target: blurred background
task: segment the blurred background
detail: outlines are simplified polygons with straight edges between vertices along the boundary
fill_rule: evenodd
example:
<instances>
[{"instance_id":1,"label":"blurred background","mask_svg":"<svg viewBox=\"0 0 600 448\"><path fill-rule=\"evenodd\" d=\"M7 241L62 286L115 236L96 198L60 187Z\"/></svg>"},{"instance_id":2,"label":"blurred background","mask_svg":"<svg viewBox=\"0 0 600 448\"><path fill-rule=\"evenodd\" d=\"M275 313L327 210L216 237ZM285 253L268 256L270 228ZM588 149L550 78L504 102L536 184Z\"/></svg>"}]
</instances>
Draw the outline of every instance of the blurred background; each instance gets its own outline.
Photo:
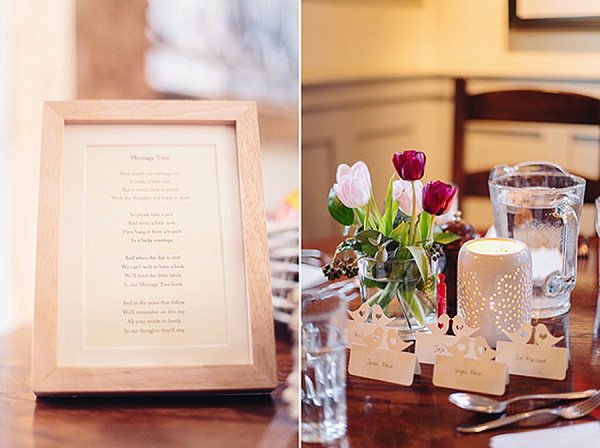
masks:
<instances>
[{"instance_id":1,"label":"blurred background","mask_svg":"<svg viewBox=\"0 0 600 448\"><path fill-rule=\"evenodd\" d=\"M427 156L425 179L451 181L455 77L467 77L469 92L522 87L559 89L600 97L600 6L595 2L564 2L551 0L538 3L550 14L550 6L586 4L595 9L589 13L596 17L595 21L516 27L509 23L509 0L302 0L302 237L305 248L313 241L338 240L342 230L327 213L327 195L334 181L337 164L364 160L370 168L376 198L382 201L392 169L391 154L408 149L424 151ZM466 168L474 171L502 163L510 165L526 161L549 160L572 172L594 179L600 178L600 143L598 126L479 124L469 126L466 138ZM461 204L464 218L483 233L492 223L491 207L487 199L470 199ZM593 209L585 206L581 233L586 236L595 235Z\"/></svg>"},{"instance_id":2,"label":"blurred background","mask_svg":"<svg viewBox=\"0 0 600 448\"><path fill-rule=\"evenodd\" d=\"M43 101L51 100L106 99L240 99L257 101L258 106L266 206L272 218L281 218L290 208L286 206L298 186L298 125L299 9L298 0L54 0L0 0L0 333L32 319L35 276L35 250L39 165Z\"/></svg>"}]
</instances>

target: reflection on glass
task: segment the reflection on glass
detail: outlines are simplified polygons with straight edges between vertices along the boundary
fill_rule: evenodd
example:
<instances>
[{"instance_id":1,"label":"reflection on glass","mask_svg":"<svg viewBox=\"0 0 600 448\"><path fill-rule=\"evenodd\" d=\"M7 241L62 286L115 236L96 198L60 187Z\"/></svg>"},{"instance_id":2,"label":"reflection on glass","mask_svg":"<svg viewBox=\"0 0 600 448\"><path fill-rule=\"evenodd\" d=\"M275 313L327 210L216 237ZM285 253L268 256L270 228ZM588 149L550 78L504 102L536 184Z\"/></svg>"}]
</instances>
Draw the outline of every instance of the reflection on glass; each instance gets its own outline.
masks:
<instances>
[{"instance_id":1,"label":"reflection on glass","mask_svg":"<svg viewBox=\"0 0 600 448\"><path fill-rule=\"evenodd\" d=\"M597 305L594 323L591 351L591 361L592 365L596 365L600 359L600 290L597 297Z\"/></svg>"}]
</instances>

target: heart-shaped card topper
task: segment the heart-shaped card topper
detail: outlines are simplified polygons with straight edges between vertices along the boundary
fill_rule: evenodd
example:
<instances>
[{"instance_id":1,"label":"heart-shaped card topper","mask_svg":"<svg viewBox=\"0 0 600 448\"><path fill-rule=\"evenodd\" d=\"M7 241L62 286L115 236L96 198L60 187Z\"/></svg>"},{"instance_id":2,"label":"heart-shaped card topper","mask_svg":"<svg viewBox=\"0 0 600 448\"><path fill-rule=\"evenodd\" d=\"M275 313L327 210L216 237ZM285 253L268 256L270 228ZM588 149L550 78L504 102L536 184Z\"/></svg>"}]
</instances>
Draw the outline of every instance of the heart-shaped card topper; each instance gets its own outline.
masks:
<instances>
[{"instance_id":1,"label":"heart-shaped card topper","mask_svg":"<svg viewBox=\"0 0 600 448\"><path fill-rule=\"evenodd\" d=\"M390 350L399 352L404 350L409 347L414 343L412 342L407 342L402 339L399 335L397 330L390 328L387 332L387 344Z\"/></svg>"},{"instance_id":2,"label":"heart-shaped card topper","mask_svg":"<svg viewBox=\"0 0 600 448\"><path fill-rule=\"evenodd\" d=\"M347 310L349 315L354 321L361 322L365 322L369 316L370 308L369 303L365 302L357 309L353 311L349 310Z\"/></svg>"},{"instance_id":3,"label":"heart-shaped card topper","mask_svg":"<svg viewBox=\"0 0 600 448\"><path fill-rule=\"evenodd\" d=\"M450 318L447 314L443 314L439 317L435 323L425 324L425 325L433 335L445 335L449 328Z\"/></svg>"},{"instance_id":4,"label":"heart-shaped card topper","mask_svg":"<svg viewBox=\"0 0 600 448\"><path fill-rule=\"evenodd\" d=\"M460 358L464 358L470 350L470 342L471 342L469 337L464 336L458 340L454 345L448 345L444 344L447 350L453 355Z\"/></svg>"},{"instance_id":5,"label":"heart-shaped card topper","mask_svg":"<svg viewBox=\"0 0 600 448\"><path fill-rule=\"evenodd\" d=\"M529 342L532 332L532 325L528 323L523 323L520 328L512 332L504 330L502 331L516 344L523 345Z\"/></svg>"},{"instance_id":6,"label":"heart-shaped card topper","mask_svg":"<svg viewBox=\"0 0 600 448\"><path fill-rule=\"evenodd\" d=\"M362 335L361 338L366 345L371 348L377 348L383 342L383 338L384 332L383 327L376 327L373 332L368 335Z\"/></svg>"},{"instance_id":7,"label":"heart-shaped card topper","mask_svg":"<svg viewBox=\"0 0 600 448\"><path fill-rule=\"evenodd\" d=\"M446 314L442 314L437 320L436 325L439 330L442 334L446 334L450 326L450 317Z\"/></svg>"},{"instance_id":8,"label":"heart-shaped card topper","mask_svg":"<svg viewBox=\"0 0 600 448\"><path fill-rule=\"evenodd\" d=\"M464 336L469 337L479 329L479 327L472 328L467 325L463 317L459 315L457 315L451 319L447 314L442 314L435 323L429 324L425 324L426 326L432 334L441 336L446 335L450 327L450 320L452 320L452 328L455 336L459 339Z\"/></svg>"},{"instance_id":9,"label":"heart-shaped card topper","mask_svg":"<svg viewBox=\"0 0 600 448\"><path fill-rule=\"evenodd\" d=\"M383 310L380 305L376 304L371 308L371 316L373 323L379 326L386 326L395 319L390 317L386 316Z\"/></svg>"},{"instance_id":10,"label":"heart-shaped card topper","mask_svg":"<svg viewBox=\"0 0 600 448\"><path fill-rule=\"evenodd\" d=\"M489 346L486 340L483 336L478 336L475 340L475 356L482 361L491 361L496 355L496 351Z\"/></svg>"},{"instance_id":11,"label":"heart-shaped card topper","mask_svg":"<svg viewBox=\"0 0 600 448\"><path fill-rule=\"evenodd\" d=\"M537 345L546 348L552 347L554 345L564 338L564 336L556 337L551 334L545 325L540 323L535 328L535 341Z\"/></svg>"},{"instance_id":12,"label":"heart-shaped card topper","mask_svg":"<svg viewBox=\"0 0 600 448\"><path fill-rule=\"evenodd\" d=\"M496 355L496 351L491 348L483 336L479 336L474 339L474 353L477 358L482 361L491 361ZM468 354L471 347L471 338L467 336L463 336L453 345L448 345L444 344L447 350L453 355L460 358L464 358Z\"/></svg>"},{"instance_id":13,"label":"heart-shaped card topper","mask_svg":"<svg viewBox=\"0 0 600 448\"><path fill-rule=\"evenodd\" d=\"M479 327L472 328L467 325L463 317L459 315L457 315L452 318L452 325L453 331L456 337L460 339L464 336L469 337L479 329Z\"/></svg>"}]
</instances>

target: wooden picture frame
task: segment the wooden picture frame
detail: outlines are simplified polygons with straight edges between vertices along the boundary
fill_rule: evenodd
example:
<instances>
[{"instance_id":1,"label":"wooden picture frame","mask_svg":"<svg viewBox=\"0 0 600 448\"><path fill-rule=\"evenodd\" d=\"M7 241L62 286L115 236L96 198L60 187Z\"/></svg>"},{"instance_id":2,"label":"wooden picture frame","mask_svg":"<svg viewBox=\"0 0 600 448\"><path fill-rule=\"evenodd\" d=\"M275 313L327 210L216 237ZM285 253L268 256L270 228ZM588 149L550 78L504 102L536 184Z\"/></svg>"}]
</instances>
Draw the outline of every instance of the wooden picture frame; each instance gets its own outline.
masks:
<instances>
[{"instance_id":1,"label":"wooden picture frame","mask_svg":"<svg viewBox=\"0 0 600 448\"><path fill-rule=\"evenodd\" d=\"M44 103L38 224L32 389L36 395L261 392L271 391L277 383L266 224L256 107L253 102L229 101L75 101Z\"/></svg>"},{"instance_id":2,"label":"wooden picture frame","mask_svg":"<svg viewBox=\"0 0 600 448\"><path fill-rule=\"evenodd\" d=\"M538 14L534 17L522 17L518 14L520 3L528 0L508 0L509 23L509 27L515 29L558 29L581 30L596 30L600 29L600 15L590 11L584 11L578 15L572 14L557 14L552 11L552 2L547 2L547 14ZM562 0L555 0L560 3Z\"/></svg>"}]
</instances>

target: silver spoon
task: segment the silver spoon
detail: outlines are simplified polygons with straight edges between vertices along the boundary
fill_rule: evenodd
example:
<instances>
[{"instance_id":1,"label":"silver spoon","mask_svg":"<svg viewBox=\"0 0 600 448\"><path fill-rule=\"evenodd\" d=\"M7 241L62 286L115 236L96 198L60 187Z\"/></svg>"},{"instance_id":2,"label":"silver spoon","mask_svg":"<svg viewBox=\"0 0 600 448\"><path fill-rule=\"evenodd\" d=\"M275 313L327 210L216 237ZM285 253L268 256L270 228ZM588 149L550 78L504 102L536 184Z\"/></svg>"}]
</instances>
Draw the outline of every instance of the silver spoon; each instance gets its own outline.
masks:
<instances>
[{"instance_id":1,"label":"silver spoon","mask_svg":"<svg viewBox=\"0 0 600 448\"><path fill-rule=\"evenodd\" d=\"M492 414L504 412L508 405L518 401L527 400L575 400L589 397L595 393L595 388L581 392L570 392L550 394L540 394L517 396L505 401L499 401L488 397L475 394L465 393L454 393L449 396L448 400L460 408L476 412Z\"/></svg>"},{"instance_id":2,"label":"silver spoon","mask_svg":"<svg viewBox=\"0 0 600 448\"><path fill-rule=\"evenodd\" d=\"M567 420L580 418L590 413L600 405L600 393L597 393L586 400L578 402L569 406L563 406L556 408L544 408L507 416L503 416L497 419L491 421L468 427L460 426L456 428L458 432L475 433L500 427L534 417L543 416L549 416L554 417L559 416Z\"/></svg>"}]
</instances>

